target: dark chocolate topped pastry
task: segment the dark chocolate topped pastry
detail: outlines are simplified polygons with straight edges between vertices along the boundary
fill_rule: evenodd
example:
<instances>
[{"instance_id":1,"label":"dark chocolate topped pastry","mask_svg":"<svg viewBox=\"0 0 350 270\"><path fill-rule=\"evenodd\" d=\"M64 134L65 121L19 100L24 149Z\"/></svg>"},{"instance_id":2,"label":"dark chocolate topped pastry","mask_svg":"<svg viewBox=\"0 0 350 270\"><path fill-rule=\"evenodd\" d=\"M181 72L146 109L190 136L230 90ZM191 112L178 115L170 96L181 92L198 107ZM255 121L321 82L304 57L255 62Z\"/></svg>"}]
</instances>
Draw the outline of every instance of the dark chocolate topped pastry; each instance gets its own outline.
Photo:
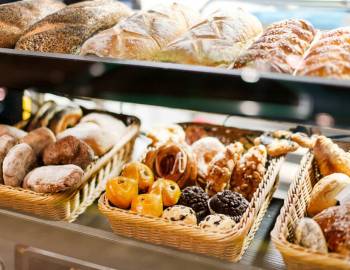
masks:
<instances>
[{"instance_id":1,"label":"dark chocolate topped pastry","mask_svg":"<svg viewBox=\"0 0 350 270\"><path fill-rule=\"evenodd\" d=\"M196 186L192 186L190 187L186 187L183 191L182 189L182 193L178 202L179 205L183 205L191 208L195 211L197 216L197 220L200 221L204 219L209 213L208 203L207 202L209 198L208 194L201 188Z\"/></svg>"}]
</instances>

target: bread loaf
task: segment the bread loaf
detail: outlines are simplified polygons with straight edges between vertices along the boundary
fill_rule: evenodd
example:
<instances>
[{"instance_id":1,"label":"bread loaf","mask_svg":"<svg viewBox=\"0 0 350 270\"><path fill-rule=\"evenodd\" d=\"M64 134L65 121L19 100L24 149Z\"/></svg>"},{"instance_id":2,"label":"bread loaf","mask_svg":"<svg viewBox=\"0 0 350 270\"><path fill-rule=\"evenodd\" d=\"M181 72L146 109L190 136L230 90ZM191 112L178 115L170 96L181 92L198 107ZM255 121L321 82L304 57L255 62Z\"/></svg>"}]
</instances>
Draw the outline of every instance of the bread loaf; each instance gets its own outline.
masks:
<instances>
[{"instance_id":1,"label":"bread loaf","mask_svg":"<svg viewBox=\"0 0 350 270\"><path fill-rule=\"evenodd\" d=\"M17 139L24 137L24 136L28 133L15 127L10 126L8 125L0 124L0 136L7 135L8 135Z\"/></svg>"},{"instance_id":2,"label":"bread loaf","mask_svg":"<svg viewBox=\"0 0 350 270\"><path fill-rule=\"evenodd\" d=\"M25 33L19 40L16 45L17 49L46 52L78 54L84 41L99 31L109 28L118 23L120 19L131 14L131 10L125 5L119 2L112 0L96 0L94 1L86 1L77 3L69 6L55 13L48 16L28 29Z\"/></svg>"},{"instance_id":3,"label":"bread loaf","mask_svg":"<svg viewBox=\"0 0 350 270\"><path fill-rule=\"evenodd\" d=\"M0 137L0 184L3 184L3 162L7 154L12 147L16 144L17 140L14 138L8 135L4 135Z\"/></svg>"},{"instance_id":4,"label":"bread loaf","mask_svg":"<svg viewBox=\"0 0 350 270\"><path fill-rule=\"evenodd\" d=\"M107 131L114 134L115 137L120 136L125 129L125 124L120 120L112 116L107 114L97 113L90 113L85 116L81 119L80 123L87 123L89 122L94 123L101 127L102 130Z\"/></svg>"},{"instance_id":5,"label":"bread loaf","mask_svg":"<svg viewBox=\"0 0 350 270\"><path fill-rule=\"evenodd\" d=\"M345 27L325 32L321 34L319 39L312 47L308 54L305 58L296 75L309 76L316 76L341 79L350 79L350 42L349 38L350 32L350 27Z\"/></svg>"},{"instance_id":6,"label":"bread loaf","mask_svg":"<svg viewBox=\"0 0 350 270\"><path fill-rule=\"evenodd\" d=\"M252 44L247 51L240 56L234 63L234 68L252 67L261 71L271 71L292 74L301 62L304 54L309 47L315 36L316 32L312 25L304 20L291 19L272 24L264 31L263 35Z\"/></svg>"},{"instance_id":7,"label":"bread loaf","mask_svg":"<svg viewBox=\"0 0 350 270\"><path fill-rule=\"evenodd\" d=\"M262 25L256 17L240 9L228 12L226 11L218 11L211 15L209 19L203 21L194 26L187 32L179 38L166 46L158 56L158 59L162 61L213 66L232 63L237 57L243 49L250 45L255 38L262 32Z\"/></svg>"},{"instance_id":8,"label":"bread loaf","mask_svg":"<svg viewBox=\"0 0 350 270\"><path fill-rule=\"evenodd\" d=\"M174 3L170 6L166 6L160 5L153 9L146 11L141 11L121 22L114 27L98 34L84 43L81 54L86 55L92 54L102 57L109 57L125 59L153 60L156 53L157 53L170 42L177 38L187 30L192 25L199 21L200 15L196 12L179 4Z\"/></svg>"},{"instance_id":9,"label":"bread loaf","mask_svg":"<svg viewBox=\"0 0 350 270\"><path fill-rule=\"evenodd\" d=\"M27 143L33 149L37 156L41 156L42 153L45 148L49 145L55 142L56 140L55 136L51 130L45 127L41 127L30 132L20 140L20 142L25 143Z\"/></svg>"},{"instance_id":10,"label":"bread loaf","mask_svg":"<svg viewBox=\"0 0 350 270\"><path fill-rule=\"evenodd\" d=\"M24 0L18 2L0 5L0 47L5 48L13 48L17 41L27 28L36 22L44 17L61 9L66 6L61 1L55 0Z\"/></svg>"},{"instance_id":11,"label":"bread loaf","mask_svg":"<svg viewBox=\"0 0 350 270\"><path fill-rule=\"evenodd\" d=\"M59 108L56 112L54 116L50 121L49 124L49 128L56 134L62 132L66 129L74 126L78 123L81 118L83 113L80 107L78 106L66 106L68 107Z\"/></svg>"}]
</instances>

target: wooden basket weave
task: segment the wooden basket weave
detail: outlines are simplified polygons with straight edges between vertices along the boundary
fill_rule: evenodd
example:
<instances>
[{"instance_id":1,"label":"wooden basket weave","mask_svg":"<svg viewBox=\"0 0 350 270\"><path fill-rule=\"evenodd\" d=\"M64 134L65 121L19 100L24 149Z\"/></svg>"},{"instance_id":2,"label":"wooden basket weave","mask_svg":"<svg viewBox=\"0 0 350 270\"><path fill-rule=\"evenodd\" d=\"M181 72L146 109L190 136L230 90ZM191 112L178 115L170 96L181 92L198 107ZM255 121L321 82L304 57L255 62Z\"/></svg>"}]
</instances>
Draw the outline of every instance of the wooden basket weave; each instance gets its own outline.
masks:
<instances>
[{"instance_id":1,"label":"wooden basket weave","mask_svg":"<svg viewBox=\"0 0 350 270\"><path fill-rule=\"evenodd\" d=\"M298 220L306 216L306 210L310 199L311 191L320 178L316 164L312 152L308 152L302 159L300 168L289 190L287 199L285 201L275 225L274 229L271 233L271 237L274 244L281 253L288 269L307 270L314 270L318 269L323 270L327 270L350 269L350 260L342 255L334 253L323 254L314 252L293 243L294 237L294 233ZM346 150L350 149L350 143L337 143Z\"/></svg>"},{"instance_id":2,"label":"wooden basket weave","mask_svg":"<svg viewBox=\"0 0 350 270\"><path fill-rule=\"evenodd\" d=\"M251 201L247 210L240 221L230 233L211 233L205 232L197 227L175 224L164 220L160 218L142 216L132 212L114 207L110 204L103 194L99 201L99 208L102 213L107 216L114 232L121 235L134 238L155 244L171 246L176 248L219 258L230 261L238 261L246 250L258 229L269 204L277 184L276 178L284 158L280 158L270 160L264 179L255 193ZM215 136L226 142L232 142L238 139L242 136L252 135L257 136L260 132L251 131L233 128L203 124L195 124L198 126L205 127L208 131L208 135ZM186 122L185 127L190 124Z\"/></svg>"},{"instance_id":3,"label":"wooden basket weave","mask_svg":"<svg viewBox=\"0 0 350 270\"><path fill-rule=\"evenodd\" d=\"M0 184L0 207L12 209L36 215L51 220L63 220L71 222L75 220L90 205L97 199L104 190L108 178L115 176L119 174L122 166L129 160L133 147L135 139L138 136L140 124L140 120L135 117L131 116L116 114L107 112L124 122L127 126L125 131L118 141L116 145L108 152L86 168L83 177L83 183L78 189L71 192L65 192L54 194L43 194L17 187L13 187ZM87 112L95 112L108 113L104 111L90 110Z\"/></svg>"}]
</instances>

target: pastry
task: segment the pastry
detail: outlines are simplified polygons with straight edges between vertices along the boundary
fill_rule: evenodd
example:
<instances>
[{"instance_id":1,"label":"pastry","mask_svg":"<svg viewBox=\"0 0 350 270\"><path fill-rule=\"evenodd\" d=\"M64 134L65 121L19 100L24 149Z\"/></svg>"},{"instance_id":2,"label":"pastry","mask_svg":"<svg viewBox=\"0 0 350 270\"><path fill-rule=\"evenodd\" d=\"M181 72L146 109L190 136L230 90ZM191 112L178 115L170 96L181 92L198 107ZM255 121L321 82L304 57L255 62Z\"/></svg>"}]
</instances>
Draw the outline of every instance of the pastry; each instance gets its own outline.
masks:
<instances>
[{"instance_id":1,"label":"pastry","mask_svg":"<svg viewBox=\"0 0 350 270\"><path fill-rule=\"evenodd\" d=\"M51 120L49 122L49 128L56 134L62 132L68 128L74 126L78 123L81 118L83 113L80 107L78 106L65 106L67 107L62 107L56 110L55 114Z\"/></svg>"},{"instance_id":2,"label":"pastry","mask_svg":"<svg viewBox=\"0 0 350 270\"><path fill-rule=\"evenodd\" d=\"M288 154L288 153L296 151L299 147L299 146L296 142L289 140L285 139L277 140L278 139L275 140L266 146L267 152L270 157L277 157Z\"/></svg>"},{"instance_id":3,"label":"pastry","mask_svg":"<svg viewBox=\"0 0 350 270\"><path fill-rule=\"evenodd\" d=\"M219 192L229 188L231 176L233 171L235 167L239 161L244 150L243 145L239 142L226 146L224 151L218 153L212 160L208 166L208 172L206 177L207 183L206 191L208 192L209 196L212 196Z\"/></svg>"},{"instance_id":4,"label":"pastry","mask_svg":"<svg viewBox=\"0 0 350 270\"><path fill-rule=\"evenodd\" d=\"M350 176L350 154L347 153L336 144L332 142L332 140L323 136L319 136L316 141L314 148L314 153L315 159L322 175L326 176L333 173L343 173Z\"/></svg>"},{"instance_id":5,"label":"pastry","mask_svg":"<svg viewBox=\"0 0 350 270\"><path fill-rule=\"evenodd\" d=\"M148 192L154 182L154 177L153 173L151 169L145 165L139 162L132 162L127 164L123 167L123 169L121 175L122 176L134 179L138 182L138 187L141 193L142 192Z\"/></svg>"},{"instance_id":6,"label":"pastry","mask_svg":"<svg viewBox=\"0 0 350 270\"><path fill-rule=\"evenodd\" d=\"M0 136L7 135L8 135L17 139L19 139L27 135L27 132L26 132L15 127L10 126L8 125L0 124Z\"/></svg>"},{"instance_id":7,"label":"pastry","mask_svg":"<svg viewBox=\"0 0 350 270\"><path fill-rule=\"evenodd\" d=\"M172 223L179 224L195 226L197 225L197 219L194 210L189 207L188 207L181 205L176 205L165 209L163 213L162 218L172 222Z\"/></svg>"},{"instance_id":8,"label":"pastry","mask_svg":"<svg viewBox=\"0 0 350 270\"><path fill-rule=\"evenodd\" d=\"M289 131L285 130L276 130L271 132L272 137L278 139L285 139L290 140L292 135L293 135L293 133Z\"/></svg>"},{"instance_id":9,"label":"pastry","mask_svg":"<svg viewBox=\"0 0 350 270\"><path fill-rule=\"evenodd\" d=\"M201 180L206 184L205 177L207 176L208 170L208 166L211 161L218 152L222 152L225 150L225 146L216 138L212 137L205 137L201 139L200 139L192 144L191 147L196 159L198 170L198 175Z\"/></svg>"},{"instance_id":10,"label":"pastry","mask_svg":"<svg viewBox=\"0 0 350 270\"><path fill-rule=\"evenodd\" d=\"M20 143L11 148L5 157L3 163L3 176L4 184L15 187L21 186L24 178L29 171L33 168L36 162L36 156L34 151L28 144L24 143Z\"/></svg>"},{"instance_id":11,"label":"pastry","mask_svg":"<svg viewBox=\"0 0 350 270\"><path fill-rule=\"evenodd\" d=\"M179 186L181 188L194 182L197 177L197 168L195 160L193 154L191 150L188 146L184 144L180 144L169 142L158 147L154 149L149 150L145 157L144 162L146 165L152 169L156 177L164 178L175 181Z\"/></svg>"},{"instance_id":12,"label":"pastry","mask_svg":"<svg viewBox=\"0 0 350 270\"><path fill-rule=\"evenodd\" d=\"M320 226L326 239L329 251L332 252L336 252L348 257L350 256L350 205L345 205L341 206L336 206L328 208L323 211L314 217L313 218Z\"/></svg>"},{"instance_id":13,"label":"pastry","mask_svg":"<svg viewBox=\"0 0 350 270\"><path fill-rule=\"evenodd\" d=\"M180 198L178 202L179 205L183 205L191 208L196 212L197 220L200 221L204 219L209 213L208 203L207 202L209 198L208 194L201 188L196 186L191 186L184 189L183 188Z\"/></svg>"},{"instance_id":14,"label":"pastry","mask_svg":"<svg viewBox=\"0 0 350 270\"><path fill-rule=\"evenodd\" d=\"M49 145L44 149L43 156L43 161L45 165L61 165L72 164L76 165L80 167L84 170L89 164L91 164L94 159L94 153L89 145L73 136L68 136L61 139L56 142Z\"/></svg>"},{"instance_id":15,"label":"pastry","mask_svg":"<svg viewBox=\"0 0 350 270\"><path fill-rule=\"evenodd\" d=\"M174 181L160 178L158 180L154 182L151 188L150 193L153 193L158 194L162 196L162 201L164 206L167 207L175 205L178 201L180 197L181 193L181 191L178 185Z\"/></svg>"},{"instance_id":16,"label":"pastry","mask_svg":"<svg viewBox=\"0 0 350 270\"><path fill-rule=\"evenodd\" d=\"M295 231L295 244L296 244L311 250L312 251L322 253L328 253L327 243L322 231L320 227L317 222L310 218L302 218L298 223L296 228Z\"/></svg>"},{"instance_id":17,"label":"pastry","mask_svg":"<svg viewBox=\"0 0 350 270\"><path fill-rule=\"evenodd\" d=\"M50 120L54 115L56 111L57 105L54 101L50 100L43 103L35 114L30 120L28 124L26 129L27 131L31 131L40 127L42 127L41 123L45 118L46 120L45 122L51 121Z\"/></svg>"},{"instance_id":18,"label":"pastry","mask_svg":"<svg viewBox=\"0 0 350 270\"><path fill-rule=\"evenodd\" d=\"M350 31L350 27L343 27L321 33L318 39L312 46L308 53L305 57L296 74L303 76L315 76L339 79L349 79L350 63L349 65L350 55L349 37Z\"/></svg>"},{"instance_id":19,"label":"pastry","mask_svg":"<svg viewBox=\"0 0 350 270\"><path fill-rule=\"evenodd\" d=\"M310 200L307 209L308 215L312 217L313 216L319 213L325 209L336 205L338 201L337 202L336 196L348 185L350 185L350 177L344 174L340 173L334 173L323 178L317 182L312 191L310 196Z\"/></svg>"},{"instance_id":20,"label":"pastry","mask_svg":"<svg viewBox=\"0 0 350 270\"><path fill-rule=\"evenodd\" d=\"M298 132L291 135L291 140L295 142L300 146L306 148L313 149L313 148L315 144L316 139L315 137L311 137L311 139L307 134L300 132Z\"/></svg>"},{"instance_id":21,"label":"pastry","mask_svg":"<svg viewBox=\"0 0 350 270\"><path fill-rule=\"evenodd\" d=\"M282 73L293 74L293 73L301 62L304 54L310 46L316 35L316 31L310 23L306 21L298 19L291 19L275 23L267 27L262 36L255 41L234 63L234 68L250 67L260 71L272 71Z\"/></svg>"},{"instance_id":22,"label":"pastry","mask_svg":"<svg viewBox=\"0 0 350 270\"><path fill-rule=\"evenodd\" d=\"M177 143L183 143L185 140L185 133L182 127L178 125L174 124L170 124L172 125L168 125L156 127L149 131L146 136L150 139L152 140L151 145L152 146L157 147L155 146L160 145L166 143L170 141Z\"/></svg>"},{"instance_id":23,"label":"pastry","mask_svg":"<svg viewBox=\"0 0 350 270\"><path fill-rule=\"evenodd\" d=\"M143 194L135 197L132 201L131 207L131 211L132 211L144 216L161 217L163 213L163 207L161 195L155 194Z\"/></svg>"},{"instance_id":24,"label":"pastry","mask_svg":"<svg viewBox=\"0 0 350 270\"><path fill-rule=\"evenodd\" d=\"M255 192L264 178L265 172L266 171L265 167L267 159L267 153L266 148L262 145L251 147L245 154L244 154L235 168L232 176L231 183L231 190L237 192L241 194L249 201L251 200Z\"/></svg>"},{"instance_id":25,"label":"pastry","mask_svg":"<svg viewBox=\"0 0 350 270\"><path fill-rule=\"evenodd\" d=\"M65 7L65 4L60 1L52 0L26 0L22 1L18 1L13 3L4 4L0 5L0 48L13 48L20 37L25 31L30 26L46 16L59 10Z\"/></svg>"},{"instance_id":26,"label":"pastry","mask_svg":"<svg viewBox=\"0 0 350 270\"><path fill-rule=\"evenodd\" d=\"M51 130L45 127L41 127L30 132L27 135L20 139L21 144L22 143L26 143L32 147L37 156L41 156L44 149L48 146L56 141L56 140L55 136Z\"/></svg>"},{"instance_id":27,"label":"pastry","mask_svg":"<svg viewBox=\"0 0 350 270\"><path fill-rule=\"evenodd\" d=\"M258 19L251 14L240 9L226 11L220 10L210 15L209 18L202 21L195 25L180 37L166 46L159 54L157 58L162 61L180 63L193 64L211 66L225 65L233 62L244 49L249 46L254 39L263 31L262 26Z\"/></svg>"},{"instance_id":28,"label":"pastry","mask_svg":"<svg viewBox=\"0 0 350 270\"><path fill-rule=\"evenodd\" d=\"M0 184L3 184L3 171L2 166L3 168L3 162L6 156L9 151L17 142L18 141L14 138L8 135L4 135L0 136Z\"/></svg>"},{"instance_id":29,"label":"pastry","mask_svg":"<svg viewBox=\"0 0 350 270\"><path fill-rule=\"evenodd\" d=\"M54 166L45 166L39 167L33 170L27 174L23 182L23 187L34 191L40 193L56 193L76 189L80 186L82 182L83 170L79 167L75 165L58 165Z\"/></svg>"},{"instance_id":30,"label":"pastry","mask_svg":"<svg viewBox=\"0 0 350 270\"><path fill-rule=\"evenodd\" d=\"M138 185L137 180L130 178L120 176L109 180L108 181L106 185L106 196L109 201L118 208L127 209L129 208L133 199L137 197L138 193Z\"/></svg>"},{"instance_id":31,"label":"pastry","mask_svg":"<svg viewBox=\"0 0 350 270\"><path fill-rule=\"evenodd\" d=\"M78 54L83 43L94 34L100 31L111 27L117 23L122 19L130 15L131 11L126 5L120 2L111 0L97 0L93 1L84 1L70 5L57 12L46 17L33 25L21 36L16 45L16 49L35 51L57 53L61 53Z\"/></svg>"},{"instance_id":32,"label":"pastry","mask_svg":"<svg viewBox=\"0 0 350 270\"><path fill-rule=\"evenodd\" d=\"M208 134L204 127L199 126L195 125L190 125L186 127L185 132L186 142L190 145L191 145L195 142L200 139L208 136Z\"/></svg>"},{"instance_id":33,"label":"pastry","mask_svg":"<svg viewBox=\"0 0 350 270\"><path fill-rule=\"evenodd\" d=\"M129 17L113 27L98 34L86 41L82 48L81 55L96 55L102 57L109 57L123 59L154 60L156 53L169 43L178 37L183 33L191 26L199 20L200 15L196 12L187 7L175 3L169 6L163 5L159 5L152 9L145 11L140 11Z\"/></svg>"},{"instance_id":34,"label":"pastry","mask_svg":"<svg viewBox=\"0 0 350 270\"><path fill-rule=\"evenodd\" d=\"M236 224L234 220L227 216L222 214L213 214L215 215L210 215L208 216L199 224L200 228L208 232L219 233L227 233L232 231Z\"/></svg>"},{"instance_id":35,"label":"pastry","mask_svg":"<svg viewBox=\"0 0 350 270\"><path fill-rule=\"evenodd\" d=\"M240 194L236 192L233 192L229 190L225 190L214 195L208 202L208 204L211 214L223 214L229 216L237 223L238 223L245 212L249 206L249 202Z\"/></svg>"}]
</instances>

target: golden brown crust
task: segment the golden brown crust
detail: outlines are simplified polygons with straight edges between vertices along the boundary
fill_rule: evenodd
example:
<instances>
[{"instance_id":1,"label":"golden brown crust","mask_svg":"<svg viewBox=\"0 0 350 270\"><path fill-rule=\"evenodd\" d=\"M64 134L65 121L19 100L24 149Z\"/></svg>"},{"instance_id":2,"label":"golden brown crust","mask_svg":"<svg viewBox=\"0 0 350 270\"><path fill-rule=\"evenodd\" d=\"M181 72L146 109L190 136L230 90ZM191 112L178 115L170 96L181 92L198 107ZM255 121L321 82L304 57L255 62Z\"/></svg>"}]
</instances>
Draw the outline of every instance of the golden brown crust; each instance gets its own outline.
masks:
<instances>
[{"instance_id":1,"label":"golden brown crust","mask_svg":"<svg viewBox=\"0 0 350 270\"><path fill-rule=\"evenodd\" d=\"M277 157L288 154L288 153L296 151L299 147L299 145L298 144L294 142L289 140L283 139L279 140L277 139L270 143L266 146L267 150L268 153L270 157Z\"/></svg>"},{"instance_id":2,"label":"golden brown crust","mask_svg":"<svg viewBox=\"0 0 350 270\"><path fill-rule=\"evenodd\" d=\"M82 111L80 107L66 107L58 110L50 121L49 124L50 129L56 134L62 132L66 129L74 126L78 123L82 116Z\"/></svg>"},{"instance_id":3,"label":"golden brown crust","mask_svg":"<svg viewBox=\"0 0 350 270\"><path fill-rule=\"evenodd\" d=\"M295 142L302 147L306 148L313 149L314 146L316 141L316 137L310 137L306 134L301 132L298 132L291 135L291 140Z\"/></svg>"}]
</instances>

